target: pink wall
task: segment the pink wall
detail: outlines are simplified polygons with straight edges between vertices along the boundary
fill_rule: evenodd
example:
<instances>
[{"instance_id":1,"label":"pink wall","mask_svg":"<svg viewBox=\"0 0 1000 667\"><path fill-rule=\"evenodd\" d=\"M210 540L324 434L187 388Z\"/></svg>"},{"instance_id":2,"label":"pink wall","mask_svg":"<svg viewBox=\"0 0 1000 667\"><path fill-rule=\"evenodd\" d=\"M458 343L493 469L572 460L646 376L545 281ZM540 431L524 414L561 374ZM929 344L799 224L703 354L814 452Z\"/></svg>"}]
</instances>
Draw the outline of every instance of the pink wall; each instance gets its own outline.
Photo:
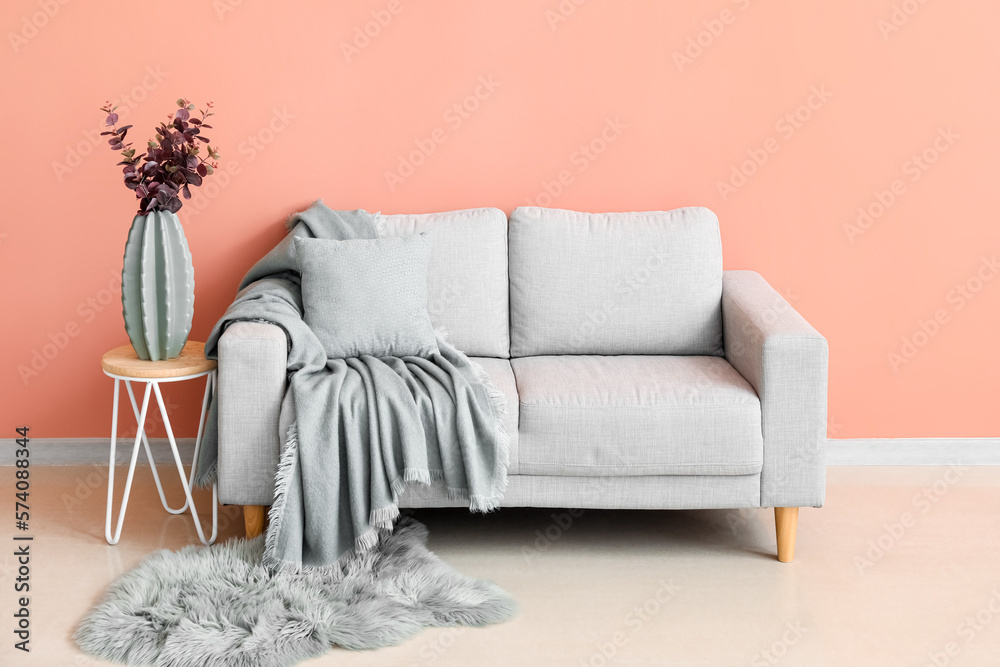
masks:
<instances>
[{"instance_id":1,"label":"pink wall","mask_svg":"<svg viewBox=\"0 0 1000 667\"><path fill-rule=\"evenodd\" d=\"M994 35L1000 8L990 1L851 0L834 3L747 0L487 2L207 2L145 3L6 0L1 8L4 136L0 234L3 438L24 422L37 437L101 437L109 432L111 381L99 372L102 352L125 341L115 280L134 205L106 145L92 142L103 101L116 96L139 144L179 96L216 102L214 138L230 176L214 176L182 213L196 266L197 298L193 337L204 339L247 267L281 236L283 217L320 196L333 206L408 213L482 206L511 208L530 201L583 210L663 209L695 204L714 208L722 222L726 268L758 269L830 340L830 432L833 437L997 436L1000 307L996 197L1000 53ZM193 435L196 389L170 392L180 435ZM388 178L420 143L434 151L400 181ZM344 53L375 12L388 23ZM872 210L872 218L855 227L859 207Z\"/></svg>"}]
</instances>

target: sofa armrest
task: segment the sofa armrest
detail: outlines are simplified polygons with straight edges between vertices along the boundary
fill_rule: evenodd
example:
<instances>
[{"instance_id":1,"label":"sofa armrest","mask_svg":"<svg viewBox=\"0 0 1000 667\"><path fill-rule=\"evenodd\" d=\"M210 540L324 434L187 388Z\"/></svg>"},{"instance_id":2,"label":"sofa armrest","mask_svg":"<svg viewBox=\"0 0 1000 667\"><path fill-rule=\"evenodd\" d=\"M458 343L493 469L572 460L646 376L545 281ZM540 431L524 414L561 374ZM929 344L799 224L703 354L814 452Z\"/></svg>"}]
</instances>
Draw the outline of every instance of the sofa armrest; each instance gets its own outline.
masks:
<instances>
[{"instance_id":1,"label":"sofa armrest","mask_svg":"<svg viewBox=\"0 0 1000 667\"><path fill-rule=\"evenodd\" d=\"M220 338L218 349L218 416L219 438L218 473L220 501L225 504L270 505L273 499L274 479L280 452L279 413L285 391L286 375L287 341L284 331L275 325L256 322L237 322L230 325Z\"/></svg>"},{"instance_id":2,"label":"sofa armrest","mask_svg":"<svg viewBox=\"0 0 1000 667\"><path fill-rule=\"evenodd\" d=\"M761 479L761 507L821 506L825 498L825 448L827 424L828 342L770 286L760 274L750 271L724 271L722 307L725 356L734 368L753 386L761 401L764 457Z\"/></svg>"}]
</instances>

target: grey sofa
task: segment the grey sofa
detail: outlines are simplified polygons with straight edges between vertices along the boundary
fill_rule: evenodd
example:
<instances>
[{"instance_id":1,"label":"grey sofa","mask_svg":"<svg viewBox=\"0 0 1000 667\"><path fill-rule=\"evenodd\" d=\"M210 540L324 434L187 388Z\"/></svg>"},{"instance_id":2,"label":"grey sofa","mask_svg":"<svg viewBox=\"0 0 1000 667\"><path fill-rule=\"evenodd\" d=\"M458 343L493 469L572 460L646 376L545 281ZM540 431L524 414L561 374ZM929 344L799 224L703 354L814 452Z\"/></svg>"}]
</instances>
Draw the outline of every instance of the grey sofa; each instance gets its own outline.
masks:
<instances>
[{"instance_id":1,"label":"grey sofa","mask_svg":"<svg viewBox=\"0 0 1000 667\"><path fill-rule=\"evenodd\" d=\"M516 209L509 220L501 210L489 208L434 214L381 216L390 234L430 233L432 242L428 309L433 323L447 331L451 342L481 364L509 401L507 427L512 444L505 506L664 509L775 507L779 561L792 561L799 506L821 506L824 500L828 343L757 272L723 271L718 219L704 207L662 212L590 214L530 207ZM245 505L248 535L262 530L263 506L271 504L280 446L278 414L286 377L286 339L282 330L269 324L241 322L228 327L219 346L219 492L221 503ZM413 486L400 501L406 507L457 506L438 486Z\"/></svg>"}]
</instances>

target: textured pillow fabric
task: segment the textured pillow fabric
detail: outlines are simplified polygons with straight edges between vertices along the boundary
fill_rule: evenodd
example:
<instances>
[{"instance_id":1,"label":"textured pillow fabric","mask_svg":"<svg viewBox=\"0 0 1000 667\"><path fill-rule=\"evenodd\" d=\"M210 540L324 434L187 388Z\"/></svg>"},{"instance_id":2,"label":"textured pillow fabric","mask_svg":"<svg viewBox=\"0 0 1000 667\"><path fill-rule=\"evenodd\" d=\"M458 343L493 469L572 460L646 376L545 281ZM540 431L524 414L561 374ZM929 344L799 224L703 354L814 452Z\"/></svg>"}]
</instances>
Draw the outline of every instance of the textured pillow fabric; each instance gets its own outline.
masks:
<instances>
[{"instance_id":1,"label":"textured pillow fabric","mask_svg":"<svg viewBox=\"0 0 1000 667\"><path fill-rule=\"evenodd\" d=\"M401 237L342 241L296 238L295 245L300 265L304 319L323 344L329 358L354 358L366 355L381 357L429 356L438 352L436 337L427 312L427 278L430 243L425 234Z\"/></svg>"}]
</instances>

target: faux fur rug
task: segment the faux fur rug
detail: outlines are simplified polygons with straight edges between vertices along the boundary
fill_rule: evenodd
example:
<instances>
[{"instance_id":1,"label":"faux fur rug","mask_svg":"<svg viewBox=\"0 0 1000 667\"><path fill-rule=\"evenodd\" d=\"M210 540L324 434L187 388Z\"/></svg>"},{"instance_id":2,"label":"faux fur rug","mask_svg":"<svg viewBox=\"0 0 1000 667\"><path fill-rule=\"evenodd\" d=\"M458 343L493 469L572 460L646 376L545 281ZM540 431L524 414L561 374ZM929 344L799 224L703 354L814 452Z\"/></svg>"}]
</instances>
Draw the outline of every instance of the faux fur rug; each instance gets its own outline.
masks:
<instances>
[{"instance_id":1,"label":"faux fur rug","mask_svg":"<svg viewBox=\"0 0 1000 667\"><path fill-rule=\"evenodd\" d=\"M169 667L277 667L324 654L333 646L366 650L398 643L427 627L459 625L482 626L507 620L516 612L513 600L493 583L460 575L426 548L427 529L416 521L404 517L376 549L348 559L339 570L273 573L261 565L264 536L249 540L234 540L210 547L188 547L178 552L158 551L110 586L102 602L83 620L74 638L83 651L104 659L130 664Z\"/></svg>"}]
</instances>

